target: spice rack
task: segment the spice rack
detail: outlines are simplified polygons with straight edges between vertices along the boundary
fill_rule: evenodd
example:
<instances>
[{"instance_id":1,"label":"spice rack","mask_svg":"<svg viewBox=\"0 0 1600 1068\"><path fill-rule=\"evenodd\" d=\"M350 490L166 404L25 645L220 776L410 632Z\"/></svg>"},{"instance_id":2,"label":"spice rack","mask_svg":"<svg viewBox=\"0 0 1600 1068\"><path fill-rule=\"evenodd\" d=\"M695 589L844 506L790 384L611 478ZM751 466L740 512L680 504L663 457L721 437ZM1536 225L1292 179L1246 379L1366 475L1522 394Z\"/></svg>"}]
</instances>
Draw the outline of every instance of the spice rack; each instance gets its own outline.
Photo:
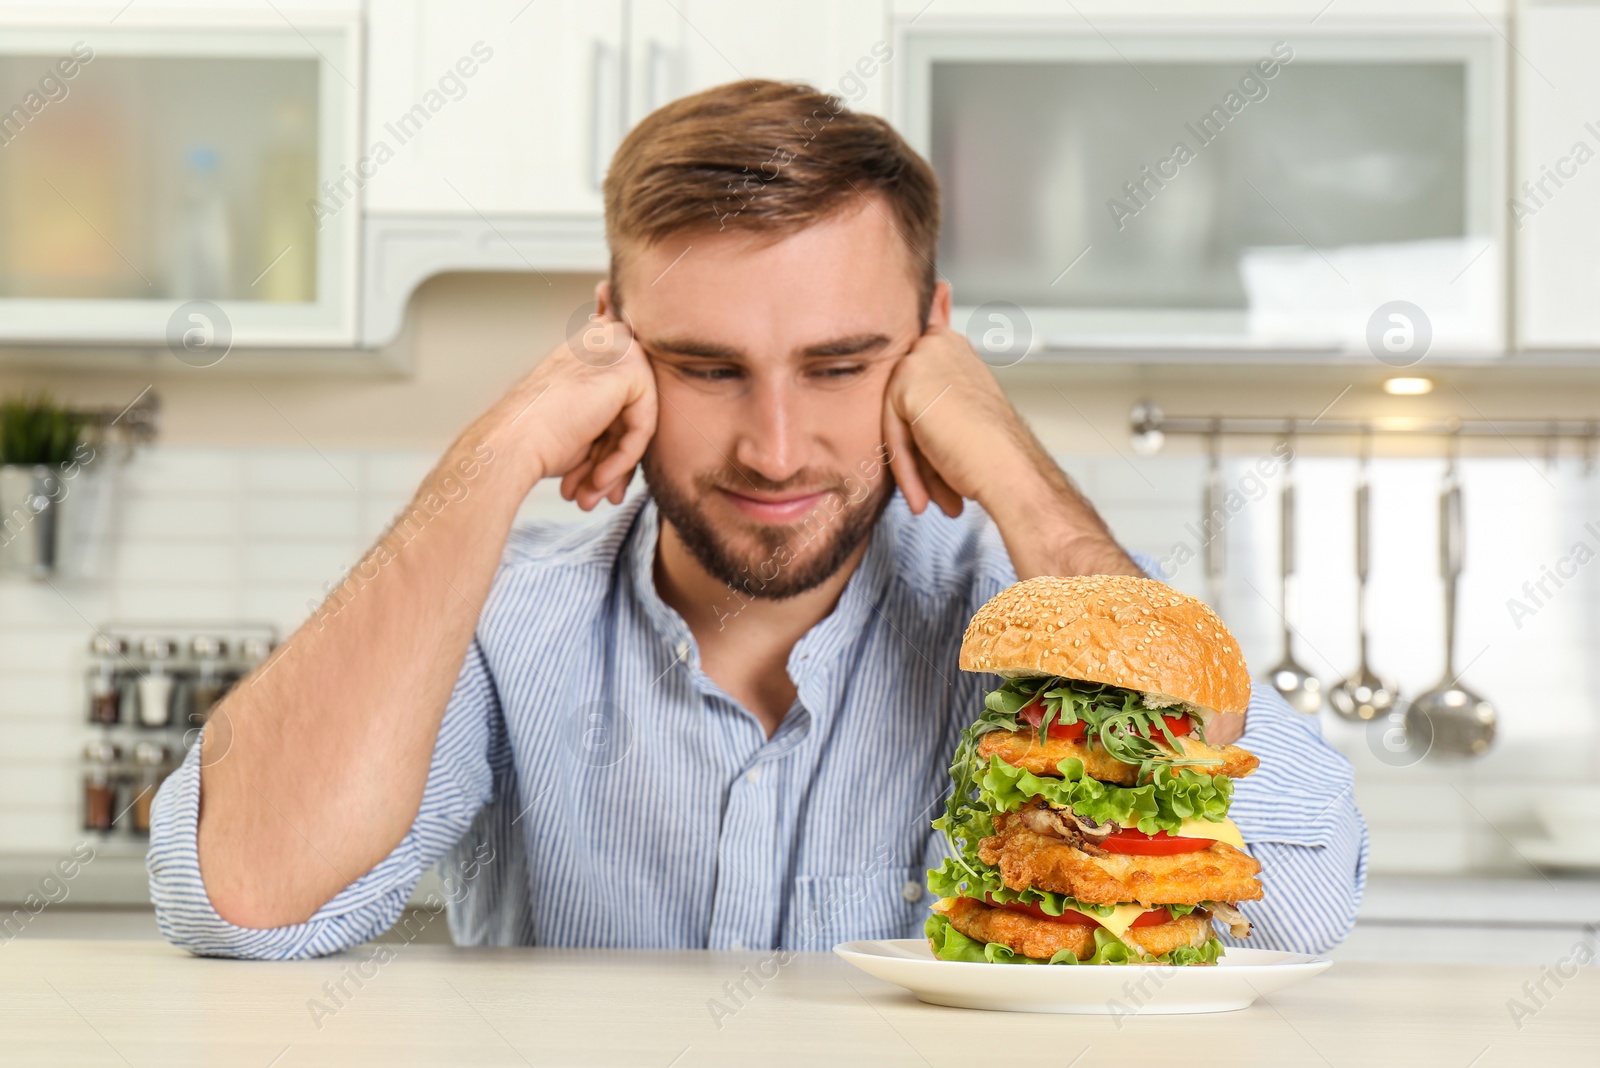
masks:
<instances>
[{"instance_id":1,"label":"spice rack","mask_svg":"<svg viewBox=\"0 0 1600 1068\"><path fill-rule=\"evenodd\" d=\"M140 848L150 829L151 804L161 783L198 741L211 712L235 685L269 657L279 638L275 627L264 624L147 625L116 623L99 627L90 642L84 697L89 734L83 749L82 827L107 846L122 841Z\"/></svg>"}]
</instances>

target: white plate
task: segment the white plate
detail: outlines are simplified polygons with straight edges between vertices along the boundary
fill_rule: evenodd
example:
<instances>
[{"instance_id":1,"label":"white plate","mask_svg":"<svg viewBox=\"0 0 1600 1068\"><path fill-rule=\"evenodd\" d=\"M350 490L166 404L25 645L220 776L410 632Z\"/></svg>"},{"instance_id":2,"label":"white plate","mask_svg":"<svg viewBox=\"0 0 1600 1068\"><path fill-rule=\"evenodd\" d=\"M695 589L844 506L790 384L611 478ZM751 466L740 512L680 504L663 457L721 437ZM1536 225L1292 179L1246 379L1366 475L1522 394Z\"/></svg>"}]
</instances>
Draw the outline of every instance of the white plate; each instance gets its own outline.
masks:
<instances>
[{"instance_id":1,"label":"white plate","mask_svg":"<svg viewBox=\"0 0 1600 1068\"><path fill-rule=\"evenodd\" d=\"M1092 966L996 964L942 961L934 957L926 939L848 941L833 948L840 957L869 974L908 989L920 1000L935 1005L1003 1011L1109 1015L1206 1013L1244 1009L1258 998L1320 973L1333 963L1324 957L1266 950L1228 948L1217 966Z\"/></svg>"}]
</instances>

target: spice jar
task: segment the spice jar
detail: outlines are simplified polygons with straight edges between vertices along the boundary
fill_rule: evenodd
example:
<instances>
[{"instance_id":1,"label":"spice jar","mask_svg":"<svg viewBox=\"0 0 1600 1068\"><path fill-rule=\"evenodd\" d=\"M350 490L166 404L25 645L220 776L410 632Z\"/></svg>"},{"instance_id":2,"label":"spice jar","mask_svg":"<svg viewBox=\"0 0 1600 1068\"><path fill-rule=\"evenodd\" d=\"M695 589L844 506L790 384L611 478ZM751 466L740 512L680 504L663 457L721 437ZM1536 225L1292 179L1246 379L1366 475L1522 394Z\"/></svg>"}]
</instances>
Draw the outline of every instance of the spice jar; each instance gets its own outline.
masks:
<instances>
[{"instance_id":1,"label":"spice jar","mask_svg":"<svg viewBox=\"0 0 1600 1068\"><path fill-rule=\"evenodd\" d=\"M148 670L138 681L138 716L140 724L147 727L164 727L172 722L174 681L168 662L176 652L175 643L169 639L148 636L141 644L141 651L149 662Z\"/></svg>"},{"instance_id":2,"label":"spice jar","mask_svg":"<svg viewBox=\"0 0 1600 1068\"><path fill-rule=\"evenodd\" d=\"M90 831L111 831L116 814L117 768L121 754L118 746L105 739L97 739L87 744L84 755L85 765L83 774L84 796L83 827Z\"/></svg>"},{"instance_id":3,"label":"spice jar","mask_svg":"<svg viewBox=\"0 0 1600 1068\"><path fill-rule=\"evenodd\" d=\"M120 638L97 633L91 641L90 648L95 660L89 671L87 681L89 709L89 721L96 724L113 725L120 721L125 672L120 671L118 662L126 652L126 642Z\"/></svg>"},{"instance_id":4,"label":"spice jar","mask_svg":"<svg viewBox=\"0 0 1600 1068\"><path fill-rule=\"evenodd\" d=\"M150 830L152 805L157 791L165 776L169 753L165 745L147 741L137 743L134 748L135 775L131 787L135 792L130 807L132 819L132 828L135 833L148 834Z\"/></svg>"},{"instance_id":5,"label":"spice jar","mask_svg":"<svg viewBox=\"0 0 1600 1068\"><path fill-rule=\"evenodd\" d=\"M227 644L220 637L196 636L191 643L191 655L197 667L188 687L188 725L192 727L204 726L211 709L221 698L228 689L228 681L222 670L222 662L227 655Z\"/></svg>"}]
</instances>

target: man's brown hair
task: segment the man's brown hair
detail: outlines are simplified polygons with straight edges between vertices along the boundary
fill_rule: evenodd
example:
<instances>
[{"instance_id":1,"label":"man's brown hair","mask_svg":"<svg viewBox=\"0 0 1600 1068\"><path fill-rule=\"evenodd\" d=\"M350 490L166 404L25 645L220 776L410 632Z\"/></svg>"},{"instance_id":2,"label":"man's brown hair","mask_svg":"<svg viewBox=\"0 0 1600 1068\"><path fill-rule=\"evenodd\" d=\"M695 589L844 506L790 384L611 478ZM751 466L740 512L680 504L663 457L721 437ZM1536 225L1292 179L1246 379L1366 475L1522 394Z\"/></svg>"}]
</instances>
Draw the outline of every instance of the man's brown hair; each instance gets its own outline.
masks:
<instances>
[{"instance_id":1,"label":"man's brown hair","mask_svg":"<svg viewBox=\"0 0 1600 1068\"><path fill-rule=\"evenodd\" d=\"M910 266L919 284L919 322L925 329L937 275L934 263L940 223L939 188L933 170L884 119L850 110L839 97L800 83L745 79L672 101L644 118L619 145L604 182L606 233L611 252L611 282L618 296L620 266L631 251L689 231L735 229L782 237L814 224L875 192L891 207L891 224L907 245Z\"/></svg>"}]
</instances>

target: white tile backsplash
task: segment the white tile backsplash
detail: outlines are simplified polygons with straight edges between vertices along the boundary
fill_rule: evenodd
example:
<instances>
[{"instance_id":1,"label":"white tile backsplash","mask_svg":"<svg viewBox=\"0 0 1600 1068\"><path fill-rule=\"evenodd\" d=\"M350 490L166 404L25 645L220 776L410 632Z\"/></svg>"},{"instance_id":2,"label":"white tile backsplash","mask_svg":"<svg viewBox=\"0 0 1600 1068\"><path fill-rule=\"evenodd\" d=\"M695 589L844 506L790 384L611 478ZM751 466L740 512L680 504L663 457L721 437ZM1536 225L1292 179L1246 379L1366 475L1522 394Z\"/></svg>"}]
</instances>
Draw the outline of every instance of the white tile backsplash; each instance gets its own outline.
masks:
<instances>
[{"instance_id":1,"label":"white tile backsplash","mask_svg":"<svg viewBox=\"0 0 1600 1068\"><path fill-rule=\"evenodd\" d=\"M237 574L238 555L231 538L209 542L189 540L124 541L117 548L115 565L119 576L134 577L144 584L201 585L212 588L232 584Z\"/></svg>"},{"instance_id":2,"label":"white tile backsplash","mask_svg":"<svg viewBox=\"0 0 1600 1068\"><path fill-rule=\"evenodd\" d=\"M352 539L333 541L250 541L244 548L243 572L247 585L265 584L293 586L311 591L321 590L325 583L334 583L358 561L362 548Z\"/></svg>"},{"instance_id":3,"label":"white tile backsplash","mask_svg":"<svg viewBox=\"0 0 1600 1068\"><path fill-rule=\"evenodd\" d=\"M360 538L364 528L362 521L363 501L355 495L314 497L270 495L252 495L243 502L243 530L246 537L257 542L267 539L293 541L320 539L347 542Z\"/></svg>"},{"instance_id":4,"label":"white tile backsplash","mask_svg":"<svg viewBox=\"0 0 1600 1068\"><path fill-rule=\"evenodd\" d=\"M218 507L218 497L168 494L159 496L147 495L140 498L137 507L127 509L121 524L121 536L131 542L148 541L174 542L219 541L233 538L237 528L237 517L232 509Z\"/></svg>"},{"instance_id":5,"label":"white tile backsplash","mask_svg":"<svg viewBox=\"0 0 1600 1068\"><path fill-rule=\"evenodd\" d=\"M63 759L47 761L0 762L0 812L14 812L27 809L57 812L67 809L75 809L78 767L75 760Z\"/></svg>"},{"instance_id":6,"label":"white tile backsplash","mask_svg":"<svg viewBox=\"0 0 1600 1068\"><path fill-rule=\"evenodd\" d=\"M183 623L266 622L290 633L406 502L437 456L424 449L192 448L160 446L143 451L111 480L115 533L103 572L45 583L0 576L0 852L65 849L77 833L78 753L83 742L82 675L91 628L112 619ZM1597 773L1595 670L1589 651L1600 626L1600 567L1581 567L1524 619L1514 620L1506 604L1584 538L1600 555L1600 537L1583 529L1591 518L1600 526L1600 487L1570 463L1553 471L1513 458L1469 461L1462 469L1469 531L1457 667L1501 709L1501 738L1481 761L1396 766L1379 759L1369 730L1323 716L1326 734L1357 766L1359 801L1373 829L1375 871L1446 872L1473 866L1518 867L1514 839L1534 832L1529 783L1591 780ZM1436 554L1438 461L1385 459L1373 467L1372 658L1410 696L1434 684L1442 672L1442 624ZM1294 466L1299 488L1299 659L1331 685L1354 666L1353 459L1303 458ZM1174 586L1204 596L1200 502L1206 459L1192 455L1107 455L1063 457L1063 464L1125 544L1170 562ZM1271 452L1246 443L1228 457L1223 480L1241 502L1224 526L1227 569L1220 608L1257 672L1279 659L1277 464L1263 478L1256 463ZM548 480L532 491L519 514L524 521L585 518ZM1185 563L1173 555L1181 545L1194 555Z\"/></svg>"},{"instance_id":7,"label":"white tile backsplash","mask_svg":"<svg viewBox=\"0 0 1600 1068\"><path fill-rule=\"evenodd\" d=\"M358 495L363 475L363 453L347 450L284 449L246 451L242 457L243 479L242 489L248 494L324 494L337 497Z\"/></svg>"}]
</instances>

